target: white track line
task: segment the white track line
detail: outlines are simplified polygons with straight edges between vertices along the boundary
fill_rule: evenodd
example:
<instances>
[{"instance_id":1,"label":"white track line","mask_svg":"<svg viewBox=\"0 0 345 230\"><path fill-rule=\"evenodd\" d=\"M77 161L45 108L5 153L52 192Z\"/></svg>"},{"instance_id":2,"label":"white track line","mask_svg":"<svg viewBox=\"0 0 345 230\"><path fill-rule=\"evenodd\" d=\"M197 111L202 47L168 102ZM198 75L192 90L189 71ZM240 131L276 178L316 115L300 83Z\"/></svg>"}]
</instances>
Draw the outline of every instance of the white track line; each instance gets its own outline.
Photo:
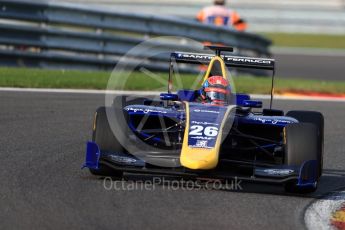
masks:
<instances>
[{"instance_id":1,"label":"white track line","mask_svg":"<svg viewBox=\"0 0 345 230\"><path fill-rule=\"evenodd\" d=\"M345 98L334 98L318 96L317 97L311 96L291 96L275 95L274 98L274 100L285 100L304 101L318 101L337 102L345 102ZM270 95L262 95L252 94L251 97L255 99L270 99Z\"/></svg>"},{"instance_id":2,"label":"white track line","mask_svg":"<svg viewBox=\"0 0 345 230\"><path fill-rule=\"evenodd\" d=\"M314 230L314 229L323 230L336 229L331 225L330 221L334 212L341 208L341 205L345 203L345 191L340 191L342 192L336 192L313 203L306 210L304 218L307 229Z\"/></svg>"},{"instance_id":3,"label":"white track line","mask_svg":"<svg viewBox=\"0 0 345 230\"><path fill-rule=\"evenodd\" d=\"M128 91L118 90L114 91L106 90L102 90L82 89L60 89L40 88L14 88L0 87L0 91L9 92L23 92L44 93L64 93L69 94L67 93L74 94L104 94L108 93L113 94L134 95L132 94L139 95L159 95L160 93L161 92L147 91Z\"/></svg>"},{"instance_id":4,"label":"white track line","mask_svg":"<svg viewBox=\"0 0 345 230\"><path fill-rule=\"evenodd\" d=\"M38 88L14 88L0 87L0 92L23 92L46 93L60 93L93 94L104 94L108 93L112 94L131 95L140 95L138 96L147 95L159 95L161 92L149 91L124 91L120 90L116 91L102 90L80 89L60 89ZM274 98L276 100L284 100L307 101L317 101L338 102L345 102L345 98L339 98L319 97L297 96L289 96L275 95ZM251 94L251 98L258 99L268 100L270 99L270 95Z\"/></svg>"}]
</instances>

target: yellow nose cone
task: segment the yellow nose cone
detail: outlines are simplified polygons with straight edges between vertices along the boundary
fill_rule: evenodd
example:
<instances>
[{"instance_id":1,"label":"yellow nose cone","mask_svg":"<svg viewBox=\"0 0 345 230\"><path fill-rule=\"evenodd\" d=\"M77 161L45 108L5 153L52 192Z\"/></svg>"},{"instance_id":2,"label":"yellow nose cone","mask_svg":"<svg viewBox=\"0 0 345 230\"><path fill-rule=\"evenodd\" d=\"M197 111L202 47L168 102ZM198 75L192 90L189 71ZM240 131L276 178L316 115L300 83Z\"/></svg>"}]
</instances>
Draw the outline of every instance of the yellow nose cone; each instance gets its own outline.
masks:
<instances>
[{"instance_id":1,"label":"yellow nose cone","mask_svg":"<svg viewBox=\"0 0 345 230\"><path fill-rule=\"evenodd\" d=\"M194 148L186 147L188 148L183 148L182 151L180 159L181 165L187 168L196 170L200 169L201 170L212 169L216 167L218 163L218 150L216 149L210 149Z\"/></svg>"}]
</instances>

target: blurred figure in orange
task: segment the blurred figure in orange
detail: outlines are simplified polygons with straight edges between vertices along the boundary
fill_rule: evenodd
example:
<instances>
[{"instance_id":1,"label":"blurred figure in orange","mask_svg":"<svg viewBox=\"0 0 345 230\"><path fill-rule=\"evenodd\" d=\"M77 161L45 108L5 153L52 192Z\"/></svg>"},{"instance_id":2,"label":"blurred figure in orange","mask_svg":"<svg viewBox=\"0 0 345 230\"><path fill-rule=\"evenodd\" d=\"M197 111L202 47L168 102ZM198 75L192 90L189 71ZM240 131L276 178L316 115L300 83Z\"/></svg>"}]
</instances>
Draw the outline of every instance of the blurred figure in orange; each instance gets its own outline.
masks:
<instances>
[{"instance_id":1,"label":"blurred figure in orange","mask_svg":"<svg viewBox=\"0 0 345 230\"><path fill-rule=\"evenodd\" d=\"M197 16L197 20L203 23L208 24L213 24L219 26L231 26L237 30L239 31L243 31L247 29L247 23L243 20L240 17L238 13L232 10L226 8L225 3L226 5L226 0L214 0L214 5L212 6L206 7L199 12Z\"/></svg>"}]
</instances>

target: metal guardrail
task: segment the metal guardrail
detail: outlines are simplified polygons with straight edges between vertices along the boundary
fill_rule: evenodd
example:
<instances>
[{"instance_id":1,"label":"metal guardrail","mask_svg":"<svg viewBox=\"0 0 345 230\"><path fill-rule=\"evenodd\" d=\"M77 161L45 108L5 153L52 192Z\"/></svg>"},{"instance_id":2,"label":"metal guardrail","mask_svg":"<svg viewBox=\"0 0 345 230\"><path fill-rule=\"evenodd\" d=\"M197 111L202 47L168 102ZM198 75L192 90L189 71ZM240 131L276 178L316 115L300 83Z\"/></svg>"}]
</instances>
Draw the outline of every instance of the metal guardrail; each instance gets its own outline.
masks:
<instances>
[{"instance_id":1,"label":"metal guardrail","mask_svg":"<svg viewBox=\"0 0 345 230\"><path fill-rule=\"evenodd\" d=\"M271 32L306 33L329 34L345 34L345 0L258 0L233 0L227 1L229 9L235 9L248 23L248 31L257 32ZM61 0L63 1L78 4L83 4L95 8L99 8L114 9L124 11L139 12L149 14L169 15L177 17L182 17L191 20L195 20L196 13L205 6L212 4L212 0L191 0L187 1L181 0L160 0L158 5L155 0Z\"/></svg>"},{"instance_id":2,"label":"metal guardrail","mask_svg":"<svg viewBox=\"0 0 345 230\"><path fill-rule=\"evenodd\" d=\"M0 55L1 65L22 66L49 68L68 68L89 69L108 70L113 68L121 56L127 53L130 49L143 42L150 36L178 36L192 39L202 42L207 41L236 47L238 56L245 54L255 57L265 57L270 56L269 49L271 42L264 38L254 34L237 32L228 28L210 26L194 22L188 22L174 18L160 17L136 14L128 14L90 9L83 7L63 4L41 3L36 3L24 1L0 1ZM152 57L145 53L138 54L132 58L148 59L142 66L151 70L166 71L168 67L169 54L162 51L166 50L173 51L177 50L190 51L195 48L184 39L176 39L147 44L153 47L155 52L160 51L161 54ZM133 61L132 66L137 65L137 61Z\"/></svg>"}]
</instances>

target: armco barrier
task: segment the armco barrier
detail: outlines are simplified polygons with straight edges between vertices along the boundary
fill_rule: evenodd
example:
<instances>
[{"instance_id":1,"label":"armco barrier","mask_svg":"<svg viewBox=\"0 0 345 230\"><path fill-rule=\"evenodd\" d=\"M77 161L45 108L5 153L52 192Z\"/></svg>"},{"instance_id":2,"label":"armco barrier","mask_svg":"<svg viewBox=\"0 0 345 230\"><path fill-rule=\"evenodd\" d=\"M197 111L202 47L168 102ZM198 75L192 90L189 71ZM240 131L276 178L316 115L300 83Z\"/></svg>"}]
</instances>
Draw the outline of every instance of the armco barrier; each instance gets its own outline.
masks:
<instances>
[{"instance_id":1,"label":"armco barrier","mask_svg":"<svg viewBox=\"0 0 345 230\"><path fill-rule=\"evenodd\" d=\"M254 34L237 32L229 28L206 25L195 22L187 22L183 20L174 18L122 13L91 9L79 6L53 3L37 3L13 0L15 1L0 1L0 49L2 65L39 67L44 68L68 68L108 70L113 68L121 56L125 54L132 48L151 37L162 36L177 36L191 39L201 42L207 41L213 43L222 44L235 47L237 55L249 55L255 57L265 57L270 56L269 49L271 42L263 37ZM142 53L133 58L147 59L143 67L153 70L166 71L168 67L169 53L163 53L151 57L146 53ZM167 50L173 51L177 50L188 51L195 49L183 39L168 39L152 45L154 51Z\"/></svg>"}]
</instances>

